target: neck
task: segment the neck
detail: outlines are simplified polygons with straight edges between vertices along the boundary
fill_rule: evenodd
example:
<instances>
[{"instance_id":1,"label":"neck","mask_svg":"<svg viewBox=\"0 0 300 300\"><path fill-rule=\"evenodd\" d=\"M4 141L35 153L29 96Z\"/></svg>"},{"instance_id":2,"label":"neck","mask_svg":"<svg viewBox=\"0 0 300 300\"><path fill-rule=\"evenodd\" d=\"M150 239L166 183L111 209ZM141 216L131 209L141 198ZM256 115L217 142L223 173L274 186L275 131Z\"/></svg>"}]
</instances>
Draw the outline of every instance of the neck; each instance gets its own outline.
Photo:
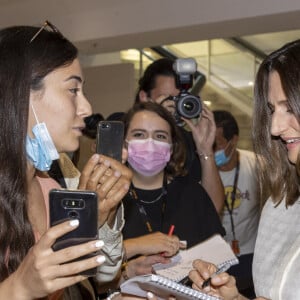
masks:
<instances>
[{"instance_id":1,"label":"neck","mask_svg":"<svg viewBox=\"0 0 300 300\"><path fill-rule=\"evenodd\" d=\"M163 185L164 172L163 171L153 176L144 176L140 174L136 173L133 169L133 177L132 181L133 185L137 188L148 190L161 188Z\"/></svg>"},{"instance_id":2,"label":"neck","mask_svg":"<svg viewBox=\"0 0 300 300\"><path fill-rule=\"evenodd\" d=\"M220 167L219 168L220 171L225 171L223 172L234 170L232 169L236 168L238 160L238 153L237 149L235 149L231 157L230 161L226 164Z\"/></svg>"}]
</instances>

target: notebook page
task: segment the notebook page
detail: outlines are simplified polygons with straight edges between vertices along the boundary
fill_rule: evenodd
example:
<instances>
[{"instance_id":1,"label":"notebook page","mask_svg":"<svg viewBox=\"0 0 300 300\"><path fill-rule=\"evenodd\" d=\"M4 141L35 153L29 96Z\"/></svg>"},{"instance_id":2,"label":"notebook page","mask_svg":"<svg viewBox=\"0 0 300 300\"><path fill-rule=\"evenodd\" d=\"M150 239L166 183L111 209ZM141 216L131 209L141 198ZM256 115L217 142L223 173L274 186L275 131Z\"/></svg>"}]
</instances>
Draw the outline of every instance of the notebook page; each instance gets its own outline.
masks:
<instances>
[{"instance_id":1,"label":"notebook page","mask_svg":"<svg viewBox=\"0 0 300 300\"><path fill-rule=\"evenodd\" d=\"M215 235L210 238L186 250L180 251L179 255L180 259L176 258L177 262L173 261L170 265L159 264L153 265L153 268L157 274L166 277L175 281L179 281L188 275L192 268L192 264L195 259L201 259L205 261L211 262L219 267L225 264L233 265L238 264L238 260L231 248L229 244L219 235Z\"/></svg>"}]
</instances>

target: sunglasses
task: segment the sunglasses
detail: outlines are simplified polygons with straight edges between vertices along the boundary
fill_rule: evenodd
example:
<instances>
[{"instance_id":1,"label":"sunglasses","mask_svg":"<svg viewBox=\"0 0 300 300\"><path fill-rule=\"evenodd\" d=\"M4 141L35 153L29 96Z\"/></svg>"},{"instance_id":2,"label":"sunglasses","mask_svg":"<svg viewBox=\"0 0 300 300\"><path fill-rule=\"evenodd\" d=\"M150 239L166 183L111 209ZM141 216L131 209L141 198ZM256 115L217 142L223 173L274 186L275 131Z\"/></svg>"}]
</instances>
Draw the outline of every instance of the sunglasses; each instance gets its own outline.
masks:
<instances>
[{"instance_id":1,"label":"sunglasses","mask_svg":"<svg viewBox=\"0 0 300 300\"><path fill-rule=\"evenodd\" d=\"M33 37L31 38L30 43L32 43L44 29L45 31L48 26L49 28L52 32L58 33L62 38L63 36L60 32L52 23L47 20L46 20L39 30L35 33Z\"/></svg>"}]
</instances>

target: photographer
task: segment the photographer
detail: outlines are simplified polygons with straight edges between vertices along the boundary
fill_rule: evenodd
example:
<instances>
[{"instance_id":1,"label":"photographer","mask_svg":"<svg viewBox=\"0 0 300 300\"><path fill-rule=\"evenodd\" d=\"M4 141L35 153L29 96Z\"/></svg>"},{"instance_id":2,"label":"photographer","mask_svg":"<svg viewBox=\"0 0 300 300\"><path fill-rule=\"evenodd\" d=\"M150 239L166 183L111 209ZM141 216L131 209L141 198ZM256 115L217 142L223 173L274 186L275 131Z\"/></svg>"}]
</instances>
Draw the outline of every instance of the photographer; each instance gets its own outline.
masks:
<instances>
[{"instance_id":1,"label":"photographer","mask_svg":"<svg viewBox=\"0 0 300 300\"><path fill-rule=\"evenodd\" d=\"M218 213L222 211L224 203L224 190L214 159L212 146L215 138L216 128L212 114L206 106L202 104L202 111L201 116L195 124L191 119L182 118L190 128L191 132L187 131L183 127L179 126L180 131L182 132L185 140L186 150L187 154L185 164L189 176L195 180L199 181L206 190L213 202ZM139 87L135 101L136 103L149 101L161 104L173 114L175 111L175 101L165 99L171 96L178 96L180 90L176 83L177 75L173 68L174 60L163 58L154 62L146 68L143 76L139 81Z\"/></svg>"}]
</instances>

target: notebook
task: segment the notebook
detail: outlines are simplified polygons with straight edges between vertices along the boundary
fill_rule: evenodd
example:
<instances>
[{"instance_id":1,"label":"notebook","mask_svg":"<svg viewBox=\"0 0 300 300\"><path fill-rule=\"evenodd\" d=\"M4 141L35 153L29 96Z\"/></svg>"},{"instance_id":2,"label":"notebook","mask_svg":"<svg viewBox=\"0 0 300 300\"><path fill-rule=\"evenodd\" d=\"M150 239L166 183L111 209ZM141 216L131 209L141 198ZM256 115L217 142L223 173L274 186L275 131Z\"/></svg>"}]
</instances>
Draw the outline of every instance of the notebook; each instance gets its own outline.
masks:
<instances>
[{"instance_id":1,"label":"notebook","mask_svg":"<svg viewBox=\"0 0 300 300\"><path fill-rule=\"evenodd\" d=\"M214 296L209 295L203 292L198 291L176 282L162 276L153 274L147 275L142 275L134 277L128 280L121 284L120 288L122 293L133 295L146 298L148 291L151 291L159 300L168 299L168 297L172 296L176 298L176 300L192 300L196 299L205 300L218 300L222 298Z\"/></svg>"},{"instance_id":2,"label":"notebook","mask_svg":"<svg viewBox=\"0 0 300 300\"><path fill-rule=\"evenodd\" d=\"M213 263L219 268L223 267L225 265L231 266L239 263L238 259L233 252L229 244L228 244L218 233L210 238L186 250L182 250L175 256L171 258L171 263L167 264L156 264L152 266L156 274L163 276L177 282L188 276L189 271L193 268L192 264L195 259L201 259L205 261Z\"/></svg>"}]
</instances>

